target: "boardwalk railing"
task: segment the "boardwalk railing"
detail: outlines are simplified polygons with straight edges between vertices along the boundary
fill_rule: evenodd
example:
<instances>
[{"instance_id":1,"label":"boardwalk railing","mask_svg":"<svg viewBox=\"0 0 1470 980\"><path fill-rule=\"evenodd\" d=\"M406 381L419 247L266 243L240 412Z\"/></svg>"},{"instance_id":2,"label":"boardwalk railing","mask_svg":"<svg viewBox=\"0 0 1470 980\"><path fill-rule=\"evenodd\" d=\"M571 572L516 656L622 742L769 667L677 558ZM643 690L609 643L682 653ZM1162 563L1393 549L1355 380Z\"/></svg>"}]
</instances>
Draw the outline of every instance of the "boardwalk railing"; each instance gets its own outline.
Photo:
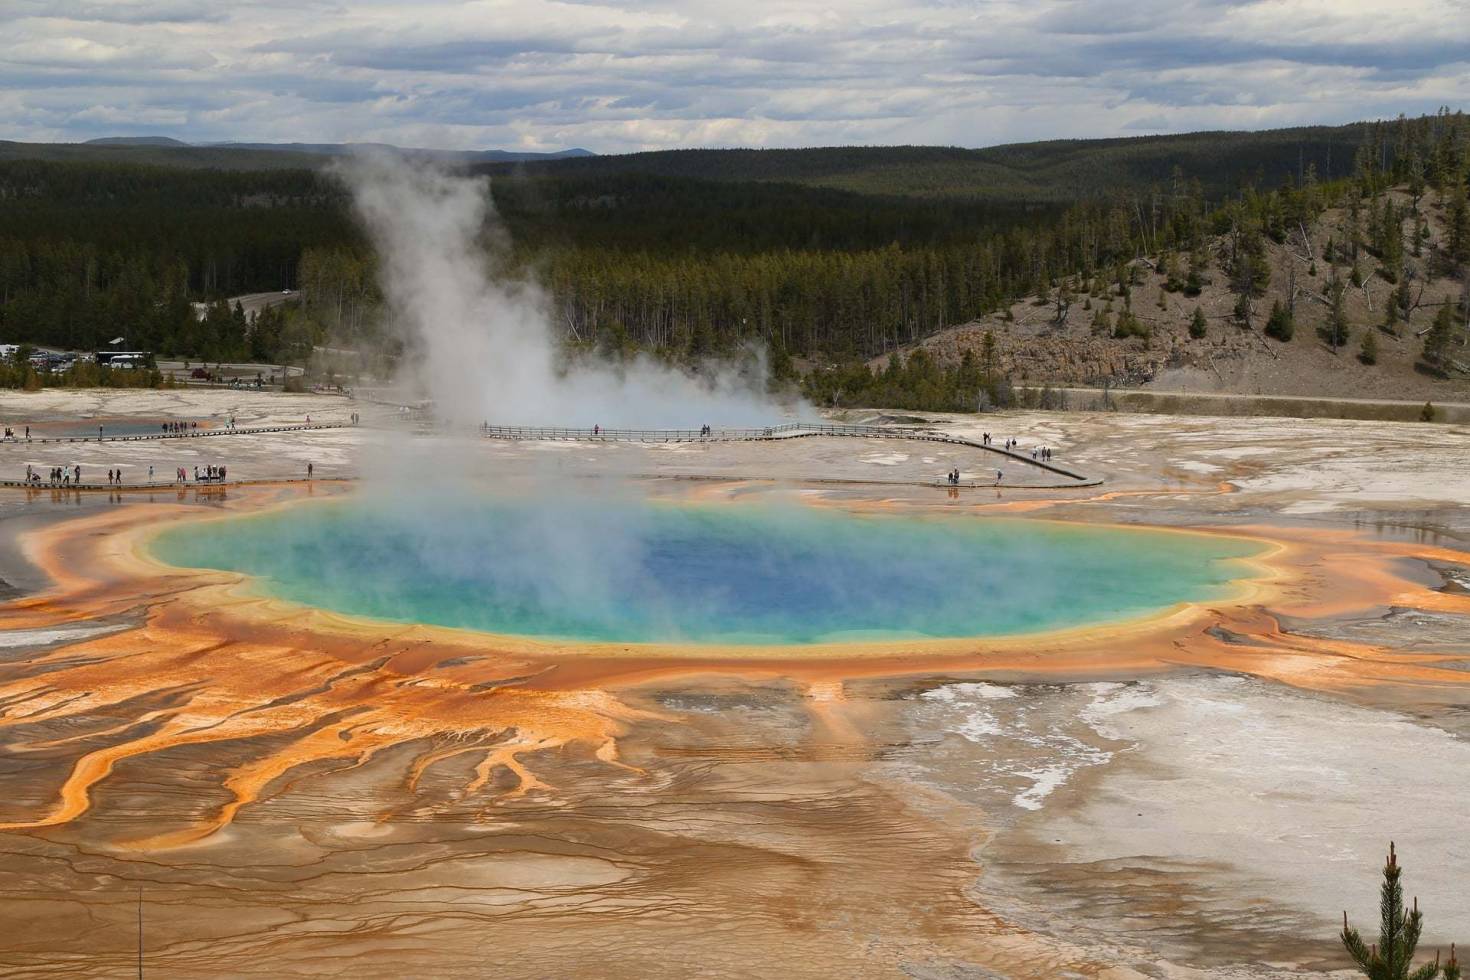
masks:
<instances>
[{"instance_id":1,"label":"boardwalk railing","mask_svg":"<svg viewBox=\"0 0 1470 980\"><path fill-rule=\"evenodd\" d=\"M677 442L718 442L763 440L818 435L882 438L912 438L924 430L883 426L786 423L778 425L756 428L713 428L707 433L697 429L632 429L505 426L484 424L480 428L481 435L487 438L514 440L555 441L613 441L654 443Z\"/></svg>"}]
</instances>

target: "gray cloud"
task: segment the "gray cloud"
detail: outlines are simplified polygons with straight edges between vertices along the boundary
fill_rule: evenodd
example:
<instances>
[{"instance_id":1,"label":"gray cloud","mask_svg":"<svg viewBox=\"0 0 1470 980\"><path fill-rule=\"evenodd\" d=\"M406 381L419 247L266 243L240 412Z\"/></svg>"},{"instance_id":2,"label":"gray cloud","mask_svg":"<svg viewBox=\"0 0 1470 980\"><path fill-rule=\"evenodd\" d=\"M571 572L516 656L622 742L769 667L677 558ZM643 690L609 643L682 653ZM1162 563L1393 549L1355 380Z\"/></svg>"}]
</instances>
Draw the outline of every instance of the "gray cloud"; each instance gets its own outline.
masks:
<instances>
[{"instance_id":1,"label":"gray cloud","mask_svg":"<svg viewBox=\"0 0 1470 980\"><path fill-rule=\"evenodd\" d=\"M1363 0L1330 6L1308 0L849 0L841 5L795 0L628 0L526 0L503 6L447 0L276 0L230 5L214 0L13 0L0 6L0 138L54 140L146 131L196 140L360 140L462 148L499 146L544 149L578 144L609 152L679 145L789 145L914 142L978 145L1038 138L1334 122L1470 102L1470 25L1461 0Z\"/></svg>"}]
</instances>

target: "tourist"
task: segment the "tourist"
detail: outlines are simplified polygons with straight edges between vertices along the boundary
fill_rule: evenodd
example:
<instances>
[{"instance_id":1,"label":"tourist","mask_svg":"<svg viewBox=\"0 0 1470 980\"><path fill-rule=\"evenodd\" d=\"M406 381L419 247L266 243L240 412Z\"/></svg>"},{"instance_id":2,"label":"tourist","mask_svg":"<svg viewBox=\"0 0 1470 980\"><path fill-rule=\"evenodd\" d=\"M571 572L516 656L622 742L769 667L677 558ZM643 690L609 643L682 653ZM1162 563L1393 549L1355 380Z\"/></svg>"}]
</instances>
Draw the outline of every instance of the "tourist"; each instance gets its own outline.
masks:
<instances>
[{"instance_id":1,"label":"tourist","mask_svg":"<svg viewBox=\"0 0 1470 980\"><path fill-rule=\"evenodd\" d=\"M220 467L220 481L223 482L226 480L226 468L223 464Z\"/></svg>"},{"instance_id":2,"label":"tourist","mask_svg":"<svg viewBox=\"0 0 1470 980\"><path fill-rule=\"evenodd\" d=\"M75 477L74 482L80 485L81 481L81 469L79 464L74 466L75 472Z\"/></svg>"},{"instance_id":3,"label":"tourist","mask_svg":"<svg viewBox=\"0 0 1470 980\"><path fill-rule=\"evenodd\" d=\"M196 464L193 469L194 482L199 482L199 468Z\"/></svg>"},{"instance_id":4,"label":"tourist","mask_svg":"<svg viewBox=\"0 0 1470 980\"><path fill-rule=\"evenodd\" d=\"M148 470L148 479L149 483L152 483L154 479L154 468L153 464L150 464Z\"/></svg>"},{"instance_id":5,"label":"tourist","mask_svg":"<svg viewBox=\"0 0 1470 980\"><path fill-rule=\"evenodd\" d=\"M25 428L25 437L27 442L31 441L30 427L28 424Z\"/></svg>"},{"instance_id":6,"label":"tourist","mask_svg":"<svg viewBox=\"0 0 1470 980\"><path fill-rule=\"evenodd\" d=\"M996 485L999 486L1003 478L1003 474L1001 470L998 469L996 472Z\"/></svg>"},{"instance_id":7,"label":"tourist","mask_svg":"<svg viewBox=\"0 0 1470 980\"><path fill-rule=\"evenodd\" d=\"M308 462L307 467L307 476L308 480L312 480L314 473L314 465L312 462Z\"/></svg>"}]
</instances>

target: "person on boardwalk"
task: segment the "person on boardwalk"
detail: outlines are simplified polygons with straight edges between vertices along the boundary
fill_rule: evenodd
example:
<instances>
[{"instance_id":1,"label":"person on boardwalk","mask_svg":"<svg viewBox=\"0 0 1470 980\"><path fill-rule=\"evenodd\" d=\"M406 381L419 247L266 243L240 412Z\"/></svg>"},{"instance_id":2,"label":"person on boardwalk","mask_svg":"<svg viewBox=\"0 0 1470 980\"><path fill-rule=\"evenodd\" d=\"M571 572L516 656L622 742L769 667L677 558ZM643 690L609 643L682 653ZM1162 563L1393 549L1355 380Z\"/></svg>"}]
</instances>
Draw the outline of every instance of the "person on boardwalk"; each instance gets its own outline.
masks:
<instances>
[{"instance_id":1,"label":"person on boardwalk","mask_svg":"<svg viewBox=\"0 0 1470 980\"><path fill-rule=\"evenodd\" d=\"M312 462L308 462L307 467L307 476L308 480L312 480L314 473L314 465Z\"/></svg>"},{"instance_id":2,"label":"person on boardwalk","mask_svg":"<svg viewBox=\"0 0 1470 980\"><path fill-rule=\"evenodd\" d=\"M998 469L996 472L996 486L999 486L1003 478L1003 474L1001 470Z\"/></svg>"}]
</instances>

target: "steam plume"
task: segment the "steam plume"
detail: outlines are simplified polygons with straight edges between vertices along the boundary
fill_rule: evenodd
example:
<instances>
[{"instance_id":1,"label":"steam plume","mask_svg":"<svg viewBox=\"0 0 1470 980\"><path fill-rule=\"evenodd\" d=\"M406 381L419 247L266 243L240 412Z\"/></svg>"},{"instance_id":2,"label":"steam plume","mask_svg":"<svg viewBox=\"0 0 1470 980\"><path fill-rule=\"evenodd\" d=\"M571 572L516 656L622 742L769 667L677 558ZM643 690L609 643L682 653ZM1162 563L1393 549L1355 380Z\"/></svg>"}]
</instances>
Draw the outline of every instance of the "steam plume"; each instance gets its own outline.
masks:
<instances>
[{"instance_id":1,"label":"steam plume","mask_svg":"<svg viewBox=\"0 0 1470 980\"><path fill-rule=\"evenodd\" d=\"M536 285L496 274L496 249L505 245L505 232L493 210L487 180L451 174L436 166L383 152L357 156L337 169L379 254L381 284L395 324L418 355L418 381L444 418L462 423L669 428L692 428L702 424L744 426L769 424L778 411L762 390L764 378L741 377L733 371L694 377L643 359L622 368L576 366L560 374L548 299Z\"/></svg>"}]
</instances>

